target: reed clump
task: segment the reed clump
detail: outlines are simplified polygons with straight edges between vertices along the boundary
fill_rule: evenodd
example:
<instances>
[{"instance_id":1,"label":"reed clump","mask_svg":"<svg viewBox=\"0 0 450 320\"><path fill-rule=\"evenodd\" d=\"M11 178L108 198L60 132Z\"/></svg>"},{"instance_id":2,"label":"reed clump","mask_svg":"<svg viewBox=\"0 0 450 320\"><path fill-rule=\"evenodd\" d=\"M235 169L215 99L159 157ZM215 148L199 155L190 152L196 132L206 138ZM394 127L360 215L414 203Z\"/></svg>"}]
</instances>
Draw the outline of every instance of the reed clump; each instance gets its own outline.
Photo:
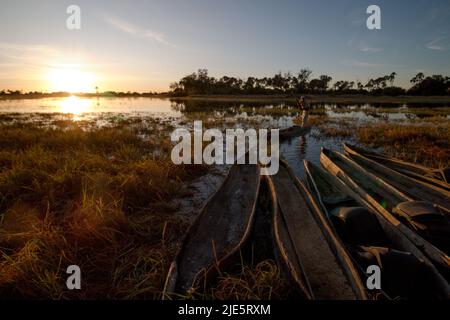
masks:
<instances>
[{"instance_id":1,"label":"reed clump","mask_svg":"<svg viewBox=\"0 0 450 320\"><path fill-rule=\"evenodd\" d=\"M221 277L216 287L212 289L212 294L216 299L225 300L277 300L284 299L289 296L289 284L282 276L276 263L272 260L263 260L255 266L244 265L240 274L229 274Z\"/></svg>"},{"instance_id":2,"label":"reed clump","mask_svg":"<svg viewBox=\"0 0 450 320\"><path fill-rule=\"evenodd\" d=\"M420 163L432 167L444 167L450 165L450 126L447 121L440 124L423 124L419 125L409 124L395 124L383 123L364 126L359 127L357 131L357 138L363 143L371 147L383 147L386 153L391 156L405 160Z\"/></svg>"}]
</instances>

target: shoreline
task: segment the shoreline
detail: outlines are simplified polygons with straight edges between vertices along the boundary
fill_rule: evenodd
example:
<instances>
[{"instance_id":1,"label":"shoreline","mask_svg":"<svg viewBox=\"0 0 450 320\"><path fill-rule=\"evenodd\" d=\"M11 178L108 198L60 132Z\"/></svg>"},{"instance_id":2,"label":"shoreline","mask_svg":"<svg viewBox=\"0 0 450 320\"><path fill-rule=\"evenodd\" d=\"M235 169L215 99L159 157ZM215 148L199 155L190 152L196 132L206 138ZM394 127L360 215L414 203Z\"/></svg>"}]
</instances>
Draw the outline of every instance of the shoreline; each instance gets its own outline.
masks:
<instances>
[{"instance_id":1,"label":"shoreline","mask_svg":"<svg viewBox=\"0 0 450 320\"><path fill-rule=\"evenodd\" d=\"M423 103L438 104L450 104L450 96L382 96L360 95L328 95L305 95L309 102L314 103L340 103L344 104L359 103L391 103L395 104L408 103L415 103L419 104ZM272 102L283 101L287 101L291 102L296 100L297 96L287 95L195 95L197 96L174 97L168 97L174 101L243 101L255 102L259 101L263 102L268 101Z\"/></svg>"},{"instance_id":2,"label":"shoreline","mask_svg":"<svg viewBox=\"0 0 450 320\"><path fill-rule=\"evenodd\" d=\"M84 98L156 98L169 99L173 101L227 101L231 102L235 101L252 102L281 102L285 101L292 102L300 95L212 95L197 95L176 97L166 94L148 94L124 95L98 94L90 94L76 93L72 94L66 93L54 93L52 94L37 94L6 95L0 96L0 101L11 100L39 99L50 98L63 98L73 96ZM363 95L333 95L329 94L315 95L311 95L305 94L304 96L312 103L340 103L345 104L358 103L391 103L395 104L410 103L450 104L450 96L385 96Z\"/></svg>"}]
</instances>

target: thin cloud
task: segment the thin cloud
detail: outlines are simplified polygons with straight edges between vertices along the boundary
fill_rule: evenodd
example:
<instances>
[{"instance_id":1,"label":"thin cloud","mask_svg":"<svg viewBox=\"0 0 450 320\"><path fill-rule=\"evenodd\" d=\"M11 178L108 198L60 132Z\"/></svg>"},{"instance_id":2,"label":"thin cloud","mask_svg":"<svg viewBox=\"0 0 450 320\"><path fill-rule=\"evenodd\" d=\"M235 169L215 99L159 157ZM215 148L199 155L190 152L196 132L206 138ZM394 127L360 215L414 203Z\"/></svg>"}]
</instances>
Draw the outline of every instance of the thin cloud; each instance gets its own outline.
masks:
<instances>
[{"instance_id":1,"label":"thin cloud","mask_svg":"<svg viewBox=\"0 0 450 320\"><path fill-rule=\"evenodd\" d=\"M110 16L105 16L105 20L108 24L117 29L123 32L131 35L137 37L141 38L150 39L159 43L167 46L176 47L176 45L166 40L166 36L164 34L151 30L142 28L134 24L116 17Z\"/></svg>"},{"instance_id":2,"label":"thin cloud","mask_svg":"<svg viewBox=\"0 0 450 320\"><path fill-rule=\"evenodd\" d=\"M359 67L370 67L368 68L382 67L386 65L378 63L373 63L364 61L360 61L354 60L353 61L349 61L349 62L352 66Z\"/></svg>"},{"instance_id":3,"label":"thin cloud","mask_svg":"<svg viewBox=\"0 0 450 320\"><path fill-rule=\"evenodd\" d=\"M34 71L38 71L45 67L45 61L52 59L60 55L60 51L53 47L44 45L24 44L4 42L0 42L0 56L3 61L1 67L11 69L11 72L17 72L17 68L22 68L23 70Z\"/></svg>"},{"instance_id":4,"label":"thin cloud","mask_svg":"<svg viewBox=\"0 0 450 320\"><path fill-rule=\"evenodd\" d=\"M435 50L440 51L447 50L449 46L449 38L447 37L441 37L433 40L426 44L426 48L430 50Z\"/></svg>"},{"instance_id":5,"label":"thin cloud","mask_svg":"<svg viewBox=\"0 0 450 320\"><path fill-rule=\"evenodd\" d=\"M59 52L58 50L52 47L43 45L29 45L12 43L0 42L0 51L4 53L7 52L19 53L24 54L31 54L46 55L50 56L58 54Z\"/></svg>"},{"instance_id":6,"label":"thin cloud","mask_svg":"<svg viewBox=\"0 0 450 320\"><path fill-rule=\"evenodd\" d=\"M359 36L355 35L347 42L347 46L352 49L355 50L367 53L376 53L380 52L384 50L384 48L370 44L370 42L376 42L377 39L374 38L370 40L372 41L363 40L359 39Z\"/></svg>"},{"instance_id":7,"label":"thin cloud","mask_svg":"<svg viewBox=\"0 0 450 320\"><path fill-rule=\"evenodd\" d=\"M376 47L362 46L360 49L360 51L364 52L377 53L383 51L383 48Z\"/></svg>"}]
</instances>

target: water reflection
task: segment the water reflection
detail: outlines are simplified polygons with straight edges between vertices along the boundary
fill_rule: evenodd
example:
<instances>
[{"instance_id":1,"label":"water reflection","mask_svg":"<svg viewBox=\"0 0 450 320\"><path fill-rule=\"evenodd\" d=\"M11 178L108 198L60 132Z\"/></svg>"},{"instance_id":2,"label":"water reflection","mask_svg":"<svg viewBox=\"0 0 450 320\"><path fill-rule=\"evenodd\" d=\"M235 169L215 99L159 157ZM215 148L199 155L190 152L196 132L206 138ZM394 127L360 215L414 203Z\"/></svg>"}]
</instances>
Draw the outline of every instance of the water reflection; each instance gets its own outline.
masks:
<instances>
[{"instance_id":1,"label":"water reflection","mask_svg":"<svg viewBox=\"0 0 450 320\"><path fill-rule=\"evenodd\" d=\"M18 112L22 113L53 112L71 113L77 115L89 113L143 113L187 118L196 117L199 113L211 115L216 117L249 118L266 116L277 119L283 118L287 119L297 116L299 111L293 103L284 101L275 102L261 101L214 101L207 100L201 101L197 100L175 101L168 99L141 97L112 97L84 98L73 96L69 97L34 99L0 100L0 112ZM408 120L437 115L440 112L427 112L426 108L422 113L417 111L411 112L416 108L423 108L423 105L389 104L351 104L329 103L311 103L311 114L323 114L333 118L353 118L361 120L377 121L396 120ZM386 109L391 108L389 112L373 112L380 107ZM438 105L434 103L433 107L442 108L450 107L445 104ZM447 109L441 114L449 118Z\"/></svg>"},{"instance_id":2,"label":"water reflection","mask_svg":"<svg viewBox=\"0 0 450 320\"><path fill-rule=\"evenodd\" d=\"M304 159L306 155L306 149L307 143L306 136L307 135L303 134L299 137L299 148L300 154L302 157Z\"/></svg>"},{"instance_id":3,"label":"water reflection","mask_svg":"<svg viewBox=\"0 0 450 320\"><path fill-rule=\"evenodd\" d=\"M94 107L97 104L91 99L81 99L77 97L73 96L69 96L71 97L66 98L60 102L60 112L65 113L70 113L75 115L79 115L79 114L88 112L92 112L95 110Z\"/></svg>"},{"instance_id":4,"label":"water reflection","mask_svg":"<svg viewBox=\"0 0 450 320\"><path fill-rule=\"evenodd\" d=\"M89 98L84 98L73 96L68 97L35 99L22 99L0 100L0 112L7 113L15 112L20 113L71 113L79 116L90 113L143 113L158 116L164 116L181 117L182 113L178 110L172 109L172 103L166 99L160 99L140 97L136 98L121 98L111 97Z\"/></svg>"},{"instance_id":5,"label":"water reflection","mask_svg":"<svg viewBox=\"0 0 450 320\"><path fill-rule=\"evenodd\" d=\"M320 139L315 138L314 132L317 134L317 129L313 128L310 132L300 136L284 142L280 144L280 153L283 159L287 161L292 168L294 172L298 177L303 178L304 176L304 171L303 160L306 159L315 164L320 166L320 156L321 148L323 147L343 152L343 144L342 146L343 139L334 137L328 137ZM354 144L355 142L354 138L344 140Z\"/></svg>"}]
</instances>

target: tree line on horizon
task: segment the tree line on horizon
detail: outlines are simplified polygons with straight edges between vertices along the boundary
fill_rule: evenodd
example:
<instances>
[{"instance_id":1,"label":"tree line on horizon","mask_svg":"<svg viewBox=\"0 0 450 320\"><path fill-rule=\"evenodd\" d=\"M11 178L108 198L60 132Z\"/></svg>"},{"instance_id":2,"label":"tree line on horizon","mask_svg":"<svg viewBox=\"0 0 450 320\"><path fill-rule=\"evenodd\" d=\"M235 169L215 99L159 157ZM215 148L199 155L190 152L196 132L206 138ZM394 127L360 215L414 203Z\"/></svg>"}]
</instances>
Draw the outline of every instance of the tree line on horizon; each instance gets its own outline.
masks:
<instances>
[{"instance_id":1,"label":"tree line on horizon","mask_svg":"<svg viewBox=\"0 0 450 320\"><path fill-rule=\"evenodd\" d=\"M151 92L153 91L145 92L136 92L128 91L124 92L120 91L103 91L105 92L91 93L84 93L82 92L74 94L78 96L93 97L97 96L106 97L150 97L158 95L167 94L167 93ZM61 97L70 96L74 93L64 92L65 91L59 92L53 92L31 91L25 92L22 90L13 90L7 89L9 90L0 90L0 96L36 96L57 97Z\"/></svg>"},{"instance_id":2,"label":"tree line on horizon","mask_svg":"<svg viewBox=\"0 0 450 320\"><path fill-rule=\"evenodd\" d=\"M296 74L279 72L272 77L257 78L251 76L244 80L236 77L224 76L218 79L209 75L207 69L199 69L198 71L184 77L180 81L170 84L171 94L175 96L204 95L223 95L246 94L252 95L291 94L322 94L326 93L347 94L363 94L396 96L401 95L422 95L426 96L437 95L450 95L450 77L439 75L425 76L421 71L409 81L413 85L407 90L393 84L398 73L394 72L387 75L369 80L364 84L359 81L338 80L332 84L332 77L323 74L316 78L312 78L312 71L308 69L302 69Z\"/></svg>"},{"instance_id":3,"label":"tree line on horizon","mask_svg":"<svg viewBox=\"0 0 450 320\"><path fill-rule=\"evenodd\" d=\"M99 93L78 93L85 96L137 97L149 97L159 95L184 96L197 95L273 95L282 94L286 95L303 94L360 94L397 96L401 95L430 96L439 96L450 95L450 77L441 75L426 76L421 71L409 81L412 85L408 90L393 84L398 73L394 72L377 78L370 79L365 83L358 81L339 80L332 83L332 76L322 75L313 79L311 69L301 69L297 74L277 72L273 77L256 78L251 76L246 79L224 76L218 79L209 75L207 69L199 69L198 71L184 77L177 82L171 83L169 92L131 92L107 91ZM22 90L0 90L0 96L70 96L69 92L54 92L50 93L38 91L23 92Z\"/></svg>"}]
</instances>

